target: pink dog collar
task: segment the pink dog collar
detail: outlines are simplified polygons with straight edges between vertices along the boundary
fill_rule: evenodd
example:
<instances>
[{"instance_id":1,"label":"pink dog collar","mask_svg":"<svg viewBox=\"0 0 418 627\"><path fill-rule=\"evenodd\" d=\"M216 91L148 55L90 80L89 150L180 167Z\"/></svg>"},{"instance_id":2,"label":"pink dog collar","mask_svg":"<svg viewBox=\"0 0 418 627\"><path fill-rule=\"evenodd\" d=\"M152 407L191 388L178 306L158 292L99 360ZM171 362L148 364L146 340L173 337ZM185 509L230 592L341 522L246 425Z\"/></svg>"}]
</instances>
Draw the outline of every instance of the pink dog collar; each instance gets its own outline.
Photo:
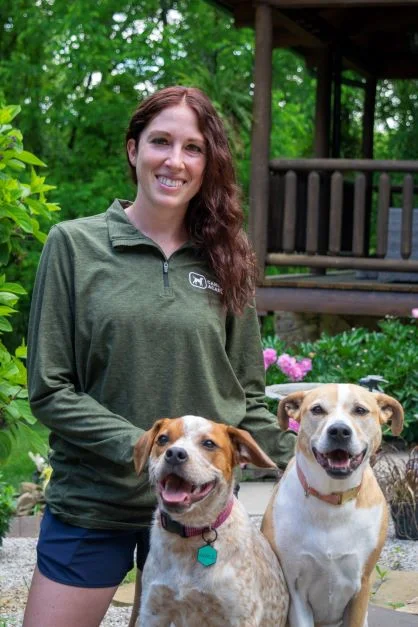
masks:
<instances>
[{"instance_id":1,"label":"pink dog collar","mask_svg":"<svg viewBox=\"0 0 418 627\"><path fill-rule=\"evenodd\" d=\"M339 492L335 492L328 494L321 494L309 485L306 478L297 462L296 464L296 468L298 476L304 490L306 498L310 495L314 496L318 499L334 505L341 505L356 498L361 488L361 484L346 491Z\"/></svg>"},{"instance_id":2,"label":"pink dog collar","mask_svg":"<svg viewBox=\"0 0 418 627\"><path fill-rule=\"evenodd\" d=\"M225 522L231 513L234 503L234 496L228 502L226 507L219 515L215 521L211 525L204 527L195 527L185 526L172 519L166 512L160 510L160 519L162 527L167 531L174 533L182 537L186 538L200 535L201 537L204 532L217 528Z\"/></svg>"}]
</instances>

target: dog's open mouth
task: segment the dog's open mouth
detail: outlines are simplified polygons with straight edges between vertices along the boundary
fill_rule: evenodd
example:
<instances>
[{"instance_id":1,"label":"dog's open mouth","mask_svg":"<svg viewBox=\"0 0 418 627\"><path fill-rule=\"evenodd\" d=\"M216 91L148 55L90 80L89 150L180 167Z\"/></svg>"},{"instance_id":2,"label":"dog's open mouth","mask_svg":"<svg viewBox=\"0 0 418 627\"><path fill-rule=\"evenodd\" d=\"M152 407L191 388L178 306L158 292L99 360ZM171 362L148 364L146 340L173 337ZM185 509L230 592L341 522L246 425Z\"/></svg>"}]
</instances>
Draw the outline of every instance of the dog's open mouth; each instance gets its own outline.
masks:
<instances>
[{"instance_id":1,"label":"dog's open mouth","mask_svg":"<svg viewBox=\"0 0 418 627\"><path fill-rule=\"evenodd\" d=\"M366 449L357 455L351 455L348 451L341 449L337 449L324 453L320 453L317 449L313 448L313 452L317 461L326 471L330 476L343 478L349 475L361 465L366 453Z\"/></svg>"},{"instance_id":2,"label":"dog's open mouth","mask_svg":"<svg viewBox=\"0 0 418 627\"><path fill-rule=\"evenodd\" d=\"M186 507L205 498L213 489L216 482L212 481L201 485L195 485L175 474L170 474L158 483L159 494L167 506L182 507Z\"/></svg>"}]
</instances>

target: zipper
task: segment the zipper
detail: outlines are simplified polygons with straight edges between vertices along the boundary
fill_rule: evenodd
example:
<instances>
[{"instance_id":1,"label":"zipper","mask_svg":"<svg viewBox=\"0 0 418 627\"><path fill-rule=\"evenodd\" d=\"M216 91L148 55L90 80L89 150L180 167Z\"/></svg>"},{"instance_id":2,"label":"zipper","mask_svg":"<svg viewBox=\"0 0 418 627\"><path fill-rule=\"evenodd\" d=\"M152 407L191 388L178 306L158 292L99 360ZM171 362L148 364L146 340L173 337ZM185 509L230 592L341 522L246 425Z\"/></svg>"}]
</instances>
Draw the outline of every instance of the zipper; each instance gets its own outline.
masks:
<instances>
[{"instance_id":1,"label":"zipper","mask_svg":"<svg viewBox=\"0 0 418 627\"><path fill-rule=\"evenodd\" d=\"M168 273L169 265L167 260L166 259L163 263L163 279L164 287L167 288L169 287L169 282Z\"/></svg>"}]
</instances>

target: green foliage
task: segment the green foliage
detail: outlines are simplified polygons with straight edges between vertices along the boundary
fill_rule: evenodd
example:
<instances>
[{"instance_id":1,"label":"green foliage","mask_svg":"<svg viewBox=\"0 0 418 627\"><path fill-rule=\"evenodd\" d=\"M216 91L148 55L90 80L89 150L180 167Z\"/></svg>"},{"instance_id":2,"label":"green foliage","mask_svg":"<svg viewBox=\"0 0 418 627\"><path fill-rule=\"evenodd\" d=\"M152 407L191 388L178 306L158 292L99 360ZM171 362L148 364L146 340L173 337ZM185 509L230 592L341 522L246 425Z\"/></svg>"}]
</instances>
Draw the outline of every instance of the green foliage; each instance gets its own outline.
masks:
<instances>
[{"instance_id":1,"label":"green foliage","mask_svg":"<svg viewBox=\"0 0 418 627\"><path fill-rule=\"evenodd\" d=\"M4 270L5 274L0 274L0 336L14 329L8 318L16 312L19 298L27 292L20 283L7 281L7 272L11 263L19 259L23 252L22 240L45 242L46 235L41 231L41 219L50 219L52 212L59 210L57 205L47 202L46 193L54 187L45 183L45 178L38 175L32 166L44 167L43 162L34 155L23 148L22 133L10 124L20 111L20 106L10 105L0 107L0 271ZM26 383L26 369L23 362L26 356L26 346L22 343L12 355L0 339L0 463L8 458L17 439L21 438L31 441L36 449L40 443L33 435L31 427L35 421L28 406ZM30 174L26 171L30 165Z\"/></svg>"},{"instance_id":2,"label":"green foliage","mask_svg":"<svg viewBox=\"0 0 418 627\"><path fill-rule=\"evenodd\" d=\"M418 422L417 418L418 400L418 328L416 321L404 322L398 319L388 318L379 321L379 330L373 332L363 328L357 328L332 336L323 333L315 342L303 342L293 348L286 347L286 352L295 356L312 358L312 368L303 381L325 383L334 382L358 383L361 378L373 374L382 376L388 383L384 385L384 392L396 398L403 406L405 413L405 423L402 435L409 442L418 441ZM288 380L276 366L271 366L266 373L268 384L283 383ZM265 346L275 347L278 353L284 352L284 345L279 339L270 337L264 340ZM386 436L391 432L385 426L383 431Z\"/></svg>"},{"instance_id":3,"label":"green foliage","mask_svg":"<svg viewBox=\"0 0 418 627\"><path fill-rule=\"evenodd\" d=\"M6 464L2 467L3 479L12 486L17 492L22 481L33 480L34 465L28 454L29 451L34 451L33 442L35 438L38 444L37 449L39 453L45 457L48 451L48 441L49 431L45 426L37 421L30 429L30 433L28 437L20 437L16 442Z\"/></svg>"},{"instance_id":4,"label":"green foliage","mask_svg":"<svg viewBox=\"0 0 418 627\"><path fill-rule=\"evenodd\" d=\"M14 512L14 490L12 486L3 482L1 472L0 475L0 546L2 545L2 541L9 528L9 522Z\"/></svg>"}]
</instances>

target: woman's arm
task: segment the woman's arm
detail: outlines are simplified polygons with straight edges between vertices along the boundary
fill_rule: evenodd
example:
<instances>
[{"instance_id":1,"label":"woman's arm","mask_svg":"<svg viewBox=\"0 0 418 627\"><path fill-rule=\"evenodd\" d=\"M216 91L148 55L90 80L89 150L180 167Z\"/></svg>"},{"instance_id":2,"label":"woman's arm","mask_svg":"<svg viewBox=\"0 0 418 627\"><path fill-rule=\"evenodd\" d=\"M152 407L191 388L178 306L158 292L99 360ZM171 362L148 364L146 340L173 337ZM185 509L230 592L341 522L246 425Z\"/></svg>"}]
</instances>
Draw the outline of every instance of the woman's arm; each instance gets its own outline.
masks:
<instances>
[{"instance_id":1,"label":"woman's arm","mask_svg":"<svg viewBox=\"0 0 418 627\"><path fill-rule=\"evenodd\" d=\"M296 436L292 431L281 431L276 417L268 411L265 401L265 375L259 326L255 305L246 309L242 316L228 316L227 323L227 352L237 377L246 394L246 415L238 426L250 432L257 442L263 449L276 463L281 468L285 468L294 453Z\"/></svg>"},{"instance_id":2,"label":"woman's arm","mask_svg":"<svg viewBox=\"0 0 418 627\"><path fill-rule=\"evenodd\" d=\"M30 404L34 415L54 433L71 443L120 464L131 463L134 444L144 432L121 416L111 412L89 395L81 391L76 370L74 334L77 323L74 307L73 260L63 232L59 225L52 228L42 253L33 292L28 333L28 381Z\"/></svg>"}]
</instances>

